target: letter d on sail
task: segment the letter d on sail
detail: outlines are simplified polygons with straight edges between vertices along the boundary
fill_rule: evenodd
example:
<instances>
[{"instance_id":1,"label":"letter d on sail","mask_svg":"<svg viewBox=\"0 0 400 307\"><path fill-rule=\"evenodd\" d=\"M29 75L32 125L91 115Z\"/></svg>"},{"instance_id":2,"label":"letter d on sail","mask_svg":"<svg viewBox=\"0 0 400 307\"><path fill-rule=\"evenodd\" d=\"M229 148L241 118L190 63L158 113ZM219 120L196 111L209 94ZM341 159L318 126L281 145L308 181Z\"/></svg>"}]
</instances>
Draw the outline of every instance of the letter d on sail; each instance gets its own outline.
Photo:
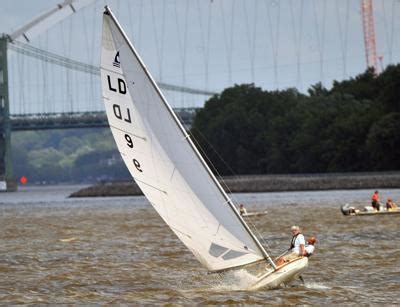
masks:
<instances>
[{"instance_id":1,"label":"letter d on sail","mask_svg":"<svg viewBox=\"0 0 400 307\"><path fill-rule=\"evenodd\" d=\"M127 92L126 88L126 84L124 80L120 78L118 78L118 92L125 95ZM110 91L117 92L117 89L114 87L113 87L110 75L107 75L108 86Z\"/></svg>"},{"instance_id":2,"label":"letter d on sail","mask_svg":"<svg viewBox=\"0 0 400 307\"><path fill-rule=\"evenodd\" d=\"M126 108L126 117L123 118L121 108L119 105L115 104L114 103L113 108L114 114L117 118L121 120L123 119L126 122L131 123L131 117L129 108Z\"/></svg>"}]
</instances>

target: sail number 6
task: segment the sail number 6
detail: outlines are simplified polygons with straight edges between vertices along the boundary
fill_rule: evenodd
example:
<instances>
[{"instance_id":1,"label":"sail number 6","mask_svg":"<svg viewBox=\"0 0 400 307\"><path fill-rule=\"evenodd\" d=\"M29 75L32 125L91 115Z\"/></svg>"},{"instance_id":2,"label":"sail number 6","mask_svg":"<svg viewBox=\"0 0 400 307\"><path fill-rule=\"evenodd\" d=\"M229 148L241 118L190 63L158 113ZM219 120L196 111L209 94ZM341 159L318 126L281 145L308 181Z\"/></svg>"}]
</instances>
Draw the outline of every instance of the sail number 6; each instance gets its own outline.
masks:
<instances>
[{"instance_id":1,"label":"sail number 6","mask_svg":"<svg viewBox=\"0 0 400 307\"><path fill-rule=\"evenodd\" d=\"M131 137L127 134L125 134L125 138L127 142L127 146L131 148L133 148L133 142Z\"/></svg>"}]
</instances>

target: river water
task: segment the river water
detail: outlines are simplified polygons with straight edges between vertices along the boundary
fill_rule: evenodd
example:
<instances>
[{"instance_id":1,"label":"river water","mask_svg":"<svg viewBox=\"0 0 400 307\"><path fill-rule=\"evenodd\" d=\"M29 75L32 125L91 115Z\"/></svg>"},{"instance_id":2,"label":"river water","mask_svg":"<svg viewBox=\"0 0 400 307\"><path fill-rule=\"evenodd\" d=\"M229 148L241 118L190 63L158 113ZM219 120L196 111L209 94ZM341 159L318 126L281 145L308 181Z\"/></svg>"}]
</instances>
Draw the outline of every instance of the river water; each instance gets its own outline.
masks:
<instances>
[{"instance_id":1,"label":"river water","mask_svg":"<svg viewBox=\"0 0 400 307\"><path fill-rule=\"evenodd\" d=\"M195 304L400 304L399 286L400 282L399 215L367 217L348 217L341 214L339 207L342 203L368 201L373 191L369 190L241 194L231 195L235 201L245 203L249 210L268 210L267 216L253 218L250 222L267 245L271 255L276 256L290 244L290 225L297 224L301 226L305 235L317 235L316 253L310 259L308 268L303 274L305 285L296 280L289 286L274 290L243 291L248 283L248 278L241 270L229 277L219 278L214 274L208 274L162 221L144 197L93 198L71 199L66 197L80 186L54 186L50 187L25 187L14 193L0 193L0 304L52 303L80 303ZM380 190L382 198L391 197L400 204L400 190Z\"/></svg>"}]
</instances>

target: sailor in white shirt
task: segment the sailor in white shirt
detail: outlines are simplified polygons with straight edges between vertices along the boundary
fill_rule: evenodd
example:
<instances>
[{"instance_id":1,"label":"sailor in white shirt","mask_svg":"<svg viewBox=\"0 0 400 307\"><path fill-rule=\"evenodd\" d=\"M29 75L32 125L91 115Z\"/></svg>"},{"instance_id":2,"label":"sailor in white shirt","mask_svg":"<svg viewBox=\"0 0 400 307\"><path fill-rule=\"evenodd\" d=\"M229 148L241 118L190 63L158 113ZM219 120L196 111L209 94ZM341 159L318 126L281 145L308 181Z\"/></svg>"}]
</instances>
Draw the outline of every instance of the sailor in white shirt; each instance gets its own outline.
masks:
<instances>
[{"instance_id":1,"label":"sailor in white shirt","mask_svg":"<svg viewBox=\"0 0 400 307\"><path fill-rule=\"evenodd\" d=\"M291 231L293 235L290 247L292 251L293 252L299 256L303 256L305 253L305 239L303 235L304 234L301 234L299 226L292 226L291 229Z\"/></svg>"}]
</instances>

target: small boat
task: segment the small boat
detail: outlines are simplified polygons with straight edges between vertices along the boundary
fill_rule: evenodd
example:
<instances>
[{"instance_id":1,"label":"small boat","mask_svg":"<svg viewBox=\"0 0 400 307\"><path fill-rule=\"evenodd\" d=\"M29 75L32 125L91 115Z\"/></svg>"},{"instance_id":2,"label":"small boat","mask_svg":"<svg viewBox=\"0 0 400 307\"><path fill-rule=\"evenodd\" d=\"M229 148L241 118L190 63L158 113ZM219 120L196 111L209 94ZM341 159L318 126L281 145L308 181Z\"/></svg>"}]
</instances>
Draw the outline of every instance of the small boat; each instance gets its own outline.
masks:
<instances>
[{"instance_id":1,"label":"small boat","mask_svg":"<svg viewBox=\"0 0 400 307\"><path fill-rule=\"evenodd\" d=\"M252 217L263 216L268 214L268 211L256 211L254 212L250 212L242 214L240 215L243 217Z\"/></svg>"},{"instance_id":2,"label":"small boat","mask_svg":"<svg viewBox=\"0 0 400 307\"><path fill-rule=\"evenodd\" d=\"M164 221L208 271L220 273L228 271L245 270L254 276L246 289L253 290L261 288L274 288L291 281L307 267L308 261L307 257L299 257L280 266L273 261L264 247L244 220L233 202L217 180L164 96L111 10L106 5L103 17L102 52L101 57L101 73L102 93L109 125L121 156L132 176L150 203Z\"/></svg>"},{"instance_id":3,"label":"small boat","mask_svg":"<svg viewBox=\"0 0 400 307\"><path fill-rule=\"evenodd\" d=\"M383 215L400 214L400 210L399 208L393 209L388 210L382 206L381 210L377 211L371 206L364 206L364 207L360 209L350 205L350 204L346 203L346 204L341 206L341 211L343 215L350 216L366 216L379 215Z\"/></svg>"}]
</instances>

